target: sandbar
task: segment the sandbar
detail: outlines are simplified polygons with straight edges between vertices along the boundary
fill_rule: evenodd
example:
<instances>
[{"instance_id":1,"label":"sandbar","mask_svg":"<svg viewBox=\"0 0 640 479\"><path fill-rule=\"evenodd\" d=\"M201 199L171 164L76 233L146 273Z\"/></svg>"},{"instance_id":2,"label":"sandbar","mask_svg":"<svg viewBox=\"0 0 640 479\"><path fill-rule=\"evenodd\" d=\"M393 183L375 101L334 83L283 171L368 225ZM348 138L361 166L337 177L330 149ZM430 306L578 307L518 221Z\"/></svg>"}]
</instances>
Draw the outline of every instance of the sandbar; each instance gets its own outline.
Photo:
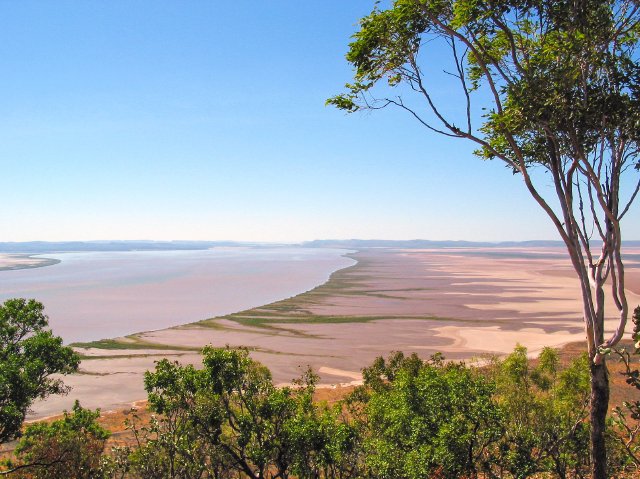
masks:
<instances>
[{"instance_id":1,"label":"sandbar","mask_svg":"<svg viewBox=\"0 0 640 479\"><path fill-rule=\"evenodd\" d=\"M0 271L36 268L48 266L59 263L59 260L51 258L46 258L28 254L22 254L0 253Z\"/></svg>"}]
</instances>

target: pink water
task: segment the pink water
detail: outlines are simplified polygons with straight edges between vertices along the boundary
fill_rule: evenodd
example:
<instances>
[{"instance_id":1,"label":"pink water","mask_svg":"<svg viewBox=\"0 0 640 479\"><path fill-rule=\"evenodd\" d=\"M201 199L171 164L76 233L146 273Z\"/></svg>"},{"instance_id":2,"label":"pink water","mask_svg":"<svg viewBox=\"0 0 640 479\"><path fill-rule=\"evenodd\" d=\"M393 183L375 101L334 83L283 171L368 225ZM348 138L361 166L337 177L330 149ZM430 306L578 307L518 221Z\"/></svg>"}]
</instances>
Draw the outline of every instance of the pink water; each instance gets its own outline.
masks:
<instances>
[{"instance_id":1,"label":"pink water","mask_svg":"<svg viewBox=\"0 0 640 479\"><path fill-rule=\"evenodd\" d=\"M6 271L0 271L0 300L12 297L36 298L44 304L54 333L63 337L66 343L116 337L136 332L165 328L239 311L296 295L325 282L333 271L354 264L353 260L344 256L346 250L303 248L274 248L221 248L197 251L105 252L47 254L42 256L62 260L58 264L41 268Z\"/></svg>"}]
</instances>

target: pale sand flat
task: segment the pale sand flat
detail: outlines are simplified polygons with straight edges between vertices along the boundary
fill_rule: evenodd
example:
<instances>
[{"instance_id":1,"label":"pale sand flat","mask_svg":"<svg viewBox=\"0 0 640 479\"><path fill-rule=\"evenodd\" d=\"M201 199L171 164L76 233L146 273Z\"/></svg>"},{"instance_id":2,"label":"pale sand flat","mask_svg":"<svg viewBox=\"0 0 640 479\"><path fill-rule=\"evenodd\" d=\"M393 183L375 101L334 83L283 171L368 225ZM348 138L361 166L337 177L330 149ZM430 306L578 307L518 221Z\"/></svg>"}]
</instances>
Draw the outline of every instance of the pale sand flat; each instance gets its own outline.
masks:
<instances>
[{"instance_id":1,"label":"pale sand flat","mask_svg":"<svg viewBox=\"0 0 640 479\"><path fill-rule=\"evenodd\" d=\"M512 350L517 344L526 345L530 356L536 356L545 346L558 347L576 339L575 333L570 330L561 330L550 333L541 328L526 328L516 331L502 331L497 325L484 328L461 328L453 326L444 326L436 329L437 334L442 337L453 339L453 344L447 348L449 352L461 352L471 350L477 351L480 355L485 354L503 354Z\"/></svg>"},{"instance_id":2,"label":"pale sand flat","mask_svg":"<svg viewBox=\"0 0 640 479\"><path fill-rule=\"evenodd\" d=\"M319 367L318 373L324 376L328 375L331 376L336 376L340 378L345 378L350 379L353 381L360 381L362 378L362 374L359 372L351 371L347 371L339 369L326 367Z\"/></svg>"}]
</instances>

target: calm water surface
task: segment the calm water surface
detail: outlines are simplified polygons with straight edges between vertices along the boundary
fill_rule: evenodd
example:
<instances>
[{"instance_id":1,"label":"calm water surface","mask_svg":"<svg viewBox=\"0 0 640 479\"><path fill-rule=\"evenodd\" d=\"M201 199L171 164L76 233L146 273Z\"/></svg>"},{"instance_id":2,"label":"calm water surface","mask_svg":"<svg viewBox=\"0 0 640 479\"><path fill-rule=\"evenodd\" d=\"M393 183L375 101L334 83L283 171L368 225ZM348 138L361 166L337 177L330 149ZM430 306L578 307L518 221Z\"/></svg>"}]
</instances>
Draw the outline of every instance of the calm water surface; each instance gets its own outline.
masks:
<instances>
[{"instance_id":1,"label":"calm water surface","mask_svg":"<svg viewBox=\"0 0 640 479\"><path fill-rule=\"evenodd\" d=\"M66 342L93 340L120 336L136 332L164 328L243 310L299 294L325 282L333 271L354 264L353 260L343 256L347 250L302 248L216 248L211 250L191 251L114 252L95 252L48 254L42 256L62 260L58 264L42 268L5 271L0 271L0 300L12 297L35 298L44 303L54 333L62 336Z\"/></svg>"}]
</instances>

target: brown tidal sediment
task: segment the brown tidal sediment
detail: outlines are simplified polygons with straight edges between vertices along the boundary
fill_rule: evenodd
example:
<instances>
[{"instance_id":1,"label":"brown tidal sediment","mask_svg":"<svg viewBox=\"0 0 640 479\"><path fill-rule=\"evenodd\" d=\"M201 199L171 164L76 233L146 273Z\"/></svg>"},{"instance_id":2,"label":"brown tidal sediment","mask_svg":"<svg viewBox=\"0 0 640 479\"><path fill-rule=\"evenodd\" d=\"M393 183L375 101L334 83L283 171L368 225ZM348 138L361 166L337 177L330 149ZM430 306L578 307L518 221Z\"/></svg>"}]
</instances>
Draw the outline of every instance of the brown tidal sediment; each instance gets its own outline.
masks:
<instances>
[{"instance_id":1,"label":"brown tidal sediment","mask_svg":"<svg viewBox=\"0 0 640 479\"><path fill-rule=\"evenodd\" d=\"M87 407L114 408L144 397L142 377L145 370L152 369L155 360L167 356L185 363L200 363L198 349L208 344L250 347L253 357L268 366L277 382L288 382L308 365L320 372L322 382L328 384L352 382L375 357L397 350L426 357L438 351L453 359L468 359L482 355L508 353L518 342L528 347L533 354L545 345L556 346L584 338L577 283L572 277L569 263L561 248L451 248L428 250L369 249L353 254L358 264L335 272L327 283L298 296L246 311L163 330L139 333L102 348L78 349L82 353L95 358L82 361L82 373L66 380L74 389L68 398L53 398L36 406L36 414L45 416L69 407L76 397ZM640 302L637 292L629 291L630 306ZM638 274L638 265L628 266L630 277Z\"/></svg>"}]
</instances>

